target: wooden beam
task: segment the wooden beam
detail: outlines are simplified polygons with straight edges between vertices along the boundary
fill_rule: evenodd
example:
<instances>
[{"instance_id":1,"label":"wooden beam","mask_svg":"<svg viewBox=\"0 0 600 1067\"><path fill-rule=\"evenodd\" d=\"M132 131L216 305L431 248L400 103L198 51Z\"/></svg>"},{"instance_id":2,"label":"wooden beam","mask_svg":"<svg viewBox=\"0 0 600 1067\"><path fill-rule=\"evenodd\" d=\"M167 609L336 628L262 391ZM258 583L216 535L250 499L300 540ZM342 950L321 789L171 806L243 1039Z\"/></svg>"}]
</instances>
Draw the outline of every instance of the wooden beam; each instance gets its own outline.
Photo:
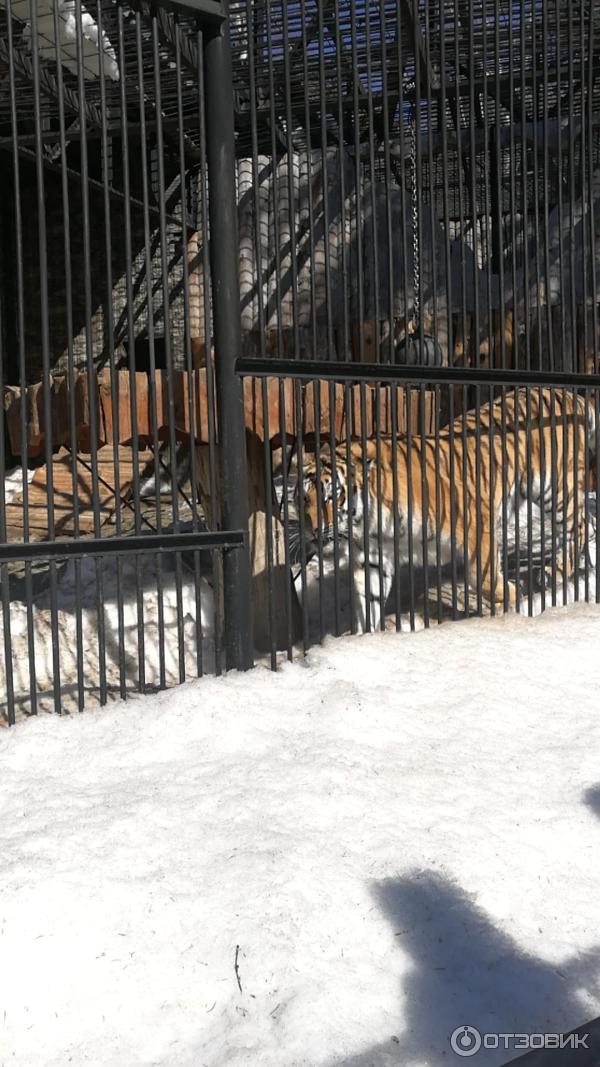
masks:
<instances>
[{"instance_id":1,"label":"wooden beam","mask_svg":"<svg viewBox=\"0 0 600 1067\"><path fill-rule=\"evenodd\" d=\"M90 406L87 371L74 372L74 395L78 447L89 452L91 409L97 413L96 436L99 444L127 445L136 437L143 443L151 442L155 426L159 440L169 440L171 425L167 371L155 371L156 408L153 412L150 407L149 375L144 372L136 372L133 379L128 370L117 371L118 411L113 419L111 371L107 368L96 375L97 401ZM346 387L340 383L335 384L332 406L330 384L324 381L319 383L317 405L312 385L304 390L301 415L303 434L309 446L316 433L327 434L332 428L337 438L368 436L375 432L377 418L381 433L390 433L392 425L392 389L396 387L397 427L401 433L406 424L406 396L403 386L381 385L377 396L378 416L373 391L367 391L363 421L360 385L348 386L349 403L346 407ZM266 432L270 440L279 443L298 434L294 397L295 385L289 378L283 381L285 414L280 404L280 383L278 378L267 379L267 406L263 405L262 381L244 377L243 388L245 422L247 430L263 441ZM198 444L209 442L209 395L206 366L191 372L175 371L172 376L175 434L179 440L194 436ZM18 386L5 386L2 398L12 454L21 455L21 405L25 404L28 459L43 454L45 443L44 391L42 381L29 386L23 395ZM70 401L67 376L57 376L50 380L52 449L56 451L71 444ZM135 392L136 424L131 421L131 390ZM417 406L411 413L413 429L419 423ZM193 411L193 425L189 418L190 398ZM432 432L428 414L425 432ZM415 390L412 401L419 402Z\"/></svg>"}]
</instances>

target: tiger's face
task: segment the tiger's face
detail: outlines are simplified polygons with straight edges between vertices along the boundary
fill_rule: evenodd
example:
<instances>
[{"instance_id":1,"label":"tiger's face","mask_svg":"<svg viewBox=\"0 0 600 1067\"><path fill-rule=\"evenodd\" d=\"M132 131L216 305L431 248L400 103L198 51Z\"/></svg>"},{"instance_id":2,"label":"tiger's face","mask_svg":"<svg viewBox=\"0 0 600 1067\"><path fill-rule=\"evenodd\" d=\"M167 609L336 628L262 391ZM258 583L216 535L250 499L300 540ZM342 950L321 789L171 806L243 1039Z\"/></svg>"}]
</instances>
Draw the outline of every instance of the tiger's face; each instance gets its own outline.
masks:
<instances>
[{"instance_id":1,"label":"tiger's face","mask_svg":"<svg viewBox=\"0 0 600 1067\"><path fill-rule=\"evenodd\" d=\"M348 540L351 536L359 537L361 532L363 512L362 469L354 462L348 467L346 449L341 445L335 450L333 463L328 446L322 449L318 460L314 457L307 458L303 464L301 498L298 502L298 511L303 516L305 535L314 543L320 540L324 547L335 540L336 532L339 539Z\"/></svg>"}]
</instances>

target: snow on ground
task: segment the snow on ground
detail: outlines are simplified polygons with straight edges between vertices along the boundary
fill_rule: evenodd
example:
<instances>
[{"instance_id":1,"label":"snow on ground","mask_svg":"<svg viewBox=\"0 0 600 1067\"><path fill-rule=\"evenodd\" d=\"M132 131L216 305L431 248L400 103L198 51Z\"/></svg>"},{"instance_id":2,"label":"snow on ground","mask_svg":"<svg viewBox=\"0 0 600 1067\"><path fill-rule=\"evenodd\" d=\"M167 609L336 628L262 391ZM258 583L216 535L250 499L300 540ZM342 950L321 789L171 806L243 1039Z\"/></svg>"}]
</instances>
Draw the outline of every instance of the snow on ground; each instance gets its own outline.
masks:
<instances>
[{"instance_id":1,"label":"snow on ground","mask_svg":"<svg viewBox=\"0 0 600 1067\"><path fill-rule=\"evenodd\" d=\"M22 467L17 467L4 477L4 494L5 504L7 505L18 499L21 495L23 491L23 471ZM26 471L27 484L30 484L36 472L32 469Z\"/></svg>"},{"instance_id":2,"label":"snow on ground","mask_svg":"<svg viewBox=\"0 0 600 1067\"><path fill-rule=\"evenodd\" d=\"M464 1062L450 1051L449 1034L466 1023L489 1033L567 1030L600 1013L600 713L600 608L578 604L531 620L518 616L455 623L412 635L392 634L331 640L294 665L190 683L178 689L73 717L42 716L0 733L2 780L0 956L0 1043L2 1062L30 1067L74 1064L242 1067L420 1067ZM465 1062L498 1067L511 1053L483 1051Z\"/></svg>"},{"instance_id":3,"label":"snow on ground","mask_svg":"<svg viewBox=\"0 0 600 1067\"><path fill-rule=\"evenodd\" d=\"M185 553L177 583L174 556L163 558L159 565L151 555L140 556L139 568L130 558L122 560L119 573L113 557L97 563L91 558L58 566L56 573L56 611L53 615L49 571L33 575L38 587L29 601L25 577L10 580L8 609L15 716L19 719L33 710L30 693L35 690L37 712L55 710L55 681L62 713L77 712L81 691L86 707L101 703L101 681L104 674L106 700L116 700L124 693L138 693L141 661L146 692L215 671L219 657L215 639L217 616L209 553L200 553L202 564L197 582L192 553ZM309 643L317 643L326 633L350 633L350 574L343 558L336 576L333 558L326 558L321 567L316 556L308 564L305 583L298 567L295 585L300 604L306 596ZM577 599L588 600L596 597L595 542L586 575L582 561ZM0 727L7 721L7 676L5 654L0 656ZM413 629L421 630L424 625L421 571L415 570L416 596ZM543 609L541 593L522 594L520 612L537 616ZM451 617L452 597L449 569L445 567L440 604L445 618ZM402 576L401 630L411 630L407 575ZM396 629L395 596L392 590L386 626ZM432 588L429 607L431 622L438 619L437 591ZM5 609L0 605L0 647L4 653ZM457 601L459 615L464 611L463 579L460 574ZM469 608L474 615L478 609L473 578ZM569 604L575 599L575 583L570 582L566 593ZM558 580L556 599L560 604L564 593ZM551 605L551 590L548 585L545 604ZM430 571L430 581L434 588L437 576ZM31 641L35 655L28 654Z\"/></svg>"},{"instance_id":4,"label":"snow on ground","mask_svg":"<svg viewBox=\"0 0 600 1067\"><path fill-rule=\"evenodd\" d=\"M30 711L31 661L28 650L30 635L35 649L35 684L38 712L54 710L53 682L55 677L53 647L56 642L60 669L61 711L77 711L80 674L86 704L99 703L101 665L105 672L108 700L120 697L120 669L123 664L123 683L126 693L138 690L139 660L143 660L145 686L160 687L162 658L163 685L175 685L180 679L179 650L181 637L186 677L196 677L199 672L198 633L200 629L200 665L203 672L215 672L214 623L214 594L209 582L202 574L197 584L193 569L182 568L179 592L172 560L162 561L160 597L158 593L159 577L156 562L150 557L140 557L140 571L131 560L122 561L120 579L114 561L104 561L99 572L94 560L86 559L79 564L79 575L73 560L57 572L55 643L49 579L45 576L45 590L29 605L23 595L10 601L11 659L17 716ZM0 708L6 709L6 677L4 655L0 659ZM78 650L77 593L81 599L81 651ZM3 649L4 620L0 611L0 641ZM102 589L103 609L98 611L98 589ZM100 655L100 618L105 652ZM119 623L119 596L123 603L121 629ZM143 649L140 645L139 617L142 621ZM180 600L181 636L179 627L178 596ZM138 614L138 591L142 611Z\"/></svg>"}]
</instances>

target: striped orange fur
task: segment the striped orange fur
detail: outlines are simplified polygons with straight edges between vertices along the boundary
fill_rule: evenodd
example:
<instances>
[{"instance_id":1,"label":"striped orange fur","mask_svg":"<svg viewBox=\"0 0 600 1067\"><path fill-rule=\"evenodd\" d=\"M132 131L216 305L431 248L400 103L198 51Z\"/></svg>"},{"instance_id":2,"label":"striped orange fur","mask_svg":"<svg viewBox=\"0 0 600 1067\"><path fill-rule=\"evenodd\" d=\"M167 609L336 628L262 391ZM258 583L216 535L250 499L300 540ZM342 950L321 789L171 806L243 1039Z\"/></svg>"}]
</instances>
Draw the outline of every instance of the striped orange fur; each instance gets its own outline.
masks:
<instances>
[{"instance_id":1,"label":"striped orange fur","mask_svg":"<svg viewBox=\"0 0 600 1067\"><path fill-rule=\"evenodd\" d=\"M473 574L479 572L482 594L488 600L503 604L505 586L509 602L514 603L517 587L502 574L502 558L523 507L534 507L543 518L546 544L552 545L557 573L573 574L577 554L583 550L586 532L585 509L586 475L595 454L596 424L594 407L580 394L576 398L570 390L532 387L511 391L463 415L435 436L382 436L379 441L342 441L336 446L334 463L327 444L317 456L306 456L303 465L303 511L306 536L325 545L333 540L335 527L342 541L354 541L354 578L359 607L357 623L366 626L367 585L374 605L374 625L379 625L394 576L394 563L419 565L451 562L452 554Z\"/></svg>"}]
</instances>

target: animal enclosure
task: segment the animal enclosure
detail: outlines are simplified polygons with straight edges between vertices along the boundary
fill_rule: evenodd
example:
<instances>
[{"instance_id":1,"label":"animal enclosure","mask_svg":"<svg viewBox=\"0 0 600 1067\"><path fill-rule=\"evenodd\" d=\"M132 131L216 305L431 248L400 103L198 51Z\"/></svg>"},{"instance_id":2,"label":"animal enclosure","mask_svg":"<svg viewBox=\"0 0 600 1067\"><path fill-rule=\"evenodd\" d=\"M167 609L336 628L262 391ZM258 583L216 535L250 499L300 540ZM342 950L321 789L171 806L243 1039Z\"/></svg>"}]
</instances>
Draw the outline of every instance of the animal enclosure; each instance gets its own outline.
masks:
<instances>
[{"instance_id":1,"label":"animal enclosure","mask_svg":"<svg viewBox=\"0 0 600 1067\"><path fill-rule=\"evenodd\" d=\"M514 610L537 613L549 605L599 597L596 471L599 424L600 5L591 0L205 0L152 6L141 0L0 0L0 582L3 650L2 701L7 723L40 710L67 711L263 659L275 666L330 633L413 628L444 620Z\"/></svg>"}]
</instances>

